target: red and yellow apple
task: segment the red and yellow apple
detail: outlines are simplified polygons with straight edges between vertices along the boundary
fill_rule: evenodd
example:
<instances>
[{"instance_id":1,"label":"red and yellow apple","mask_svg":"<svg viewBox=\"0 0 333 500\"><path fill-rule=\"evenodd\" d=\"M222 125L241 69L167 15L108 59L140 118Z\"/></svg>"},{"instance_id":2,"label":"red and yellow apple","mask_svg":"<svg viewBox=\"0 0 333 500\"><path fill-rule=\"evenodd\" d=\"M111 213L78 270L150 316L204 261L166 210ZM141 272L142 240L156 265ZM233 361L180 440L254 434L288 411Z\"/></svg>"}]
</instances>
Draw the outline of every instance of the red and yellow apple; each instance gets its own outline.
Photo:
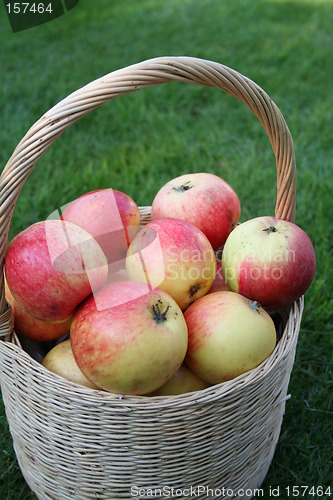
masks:
<instances>
[{"instance_id":1,"label":"red and yellow apple","mask_svg":"<svg viewBox=\"0 0 333 500\"><path fill-rule=\"evenodd\" d=\"M101 248L94 238L87 232L74 224L60 220L49 220L36 223L20 233L12 240L7 249L5 260L5 271L7 282L13 296L21 308L31 315L43 321L52 322L62 322L68 320L73 314L74 310L79 303L105 282L108 274L108 268L106 258Z\"/></svg>"},{"instance_id":2,"label":"red and yellow apple","mask_svg":"<svg viewBox=\"0 0 333 500\"><path fill-rule=\"evenodd\" d=\"M187 324L189 337L187 354L185 360L186 364L202 379L212 384L220 383L234 378L256 367L272 353L276 344L276 332L273 320L269 315L258 303L251 301L239 294L227 290L206 295L188 308L184 315Z\"/></svg>"},{"instance_id":3,"label":"red and yellow apple","mask_svg":"<svg viewBox=\"0 0 333 500\"><path fill-rule=\"evenodd\" d=\"M152 393L151 396L160 396L177 395L196 391L204 389L211 385L203 380L183 363L176 373L162 386Z\"/></svg>"},{"instance_id":4,"label":"red and yellow apple","mask_svg":"<svg viewBox=\"0 0 333 500\"><path fill-rule=\"evenodd\" d=\"M206 236L195 226L187 221L176 219L159 219L149 223L139 231L129 247L126 262L127 275L130 280L146 283L153 288L157 287L171 295L182 310L208 292L214 280L216 271L216 258L212 247Z\"/></svg>"},{"instance_id":5,"label":"red and yellow apple","mask_svg":"<svg viewBox=\"0 0 333 500\"><path fill-rule=\"evenodd\" d=\"M69 339L60 343L54 347L47 353L42 362L43 366L52 372L63 377L64 378L77 384L94 389L99 389L96 385L86 378L79 368L75 360L72 352L70 340Z\"/></svg>"},{"instance_id":6,"label":"red and yellow apple","mask_svg":"<svg viewBox=\"0 0 333 500\"><path fill-rule=\"evenodd\" d=\"M232 290L260 303L266 307L276 307L288 305L304 294L309 287L314 277L316 266L316 259L314 249L311 241L307 234L296 224L269 216L263 216L246 221L235 228L226 241L222 256L222 269L228 285Z\"/></svg>"},{"instance_id":7,"label":"red and yellow apple","mask_svg":"<svg viewBox=\"0 0 333 500\"><path fill-rule=\"evenodd\" d=\"M132 198L126 194L117 190L111 189L100 189L82 195L69 204L62 213L62 219L76 224L84 229L92 235L100 245L106 256L111 270L120 265L124 261L128 247L133 238L139 229L140 223L140 215L138 207Z\"/></svg>"},{"instance_id":8,"label":"red and yellow apple","mask_svg":"<svg viewBox=\"0 0 333 500\"><path fill-rule=\"evenodd\" d=\"M152 204L151 216L152 220L164 218L179 218L190 222L200 229L207 237L214 249L223 245L232 229L237 223L240 217L241 211L241 207L239 199L237 195L230 185L223 179L213 174L203 172L183 175L171 180L161 188L155 197Z\"/></svg>"},{"instance_id":9,"label":"red and yellow apple","mask_svg":"<svg viewBox=\"0 0 333 500\"><path fill-rule=\"evenodd\" d=\"M5 294L6 300L11 304L14 320L14 328L16 333L30 339L44 342L54 340L69 332L72 316L64 321L57 323L44 322L32 316L20 307L10 292L6 279L5 280Z\"/></svg>"},{"instance_id":10,"label":"red and yellow apple","mask_svg":"<svg viewBox=\"0 0 333 500\"><path fill-rule=\"evenodd\" d=\"M186 354L188 338L186 324L182 312L175 301L166 293L157 289L151 291L146 284L128 281L109 284L84 301L76 310L71 326L70 337L74 357L79 367L86 377L100 387L111 392L123 394L149 394L169 380L181 365Z\"/></svg>"}]
</instances>

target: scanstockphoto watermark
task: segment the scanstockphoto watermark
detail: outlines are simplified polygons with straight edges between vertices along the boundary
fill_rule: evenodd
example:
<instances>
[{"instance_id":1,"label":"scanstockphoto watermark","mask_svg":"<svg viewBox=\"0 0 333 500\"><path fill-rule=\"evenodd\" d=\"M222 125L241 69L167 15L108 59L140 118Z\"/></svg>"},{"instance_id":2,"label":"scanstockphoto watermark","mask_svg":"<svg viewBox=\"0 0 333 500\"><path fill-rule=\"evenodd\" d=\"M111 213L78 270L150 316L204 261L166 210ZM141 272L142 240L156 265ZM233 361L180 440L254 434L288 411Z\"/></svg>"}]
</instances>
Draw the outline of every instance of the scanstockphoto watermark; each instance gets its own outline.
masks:
<instances>
[{"instance_id":1,"label":"scanstockphoto watermark","mask_svg":"<svg viewBox=\"0 0 333 500\"><path fill-rule=\"evenodd\" d=\"M227 487L215 488L203 485L194 486L190 486L186 488L179 488L167 486L152 488L146 488L135 486L131 486L131 498L194 498L198 497L215 498L223 498L227 499L238 498L293 498L297 497L302 498L331 498L333 495L333 490L331 486L317 485L318 486L310 485L274 486L269 486L265 488L241 488L235 489Z\"/></svg>"},{"instance_id":2,"label":"scanstockphoto watermark","mask_svg":"<svg viewBox=\"0 0 333 500\"><path fill-rule=\"evenodd\" d=\"M259 263L263 262L279 264L285 262L296 262L296 254L294 250L287 249L273 248L267 248L263 247L254 251L249 251L243 252L242 249L235 252L233 251L223 252L223 260L231 262L236 261L238 262L245 261L249 263Z\"/></svg>"},{"instance_id":3,"label":"scanstockphoto watermark","mask_svg":"<svg viewBox=\"0 0 333 500\"><path fill-rule=\"evenodd\" d=\"M213 250L210 248L204 249L194 248L190 250L189 248L184 248L181 250L175 245L170 245L167 249L168 262L173 263L181 262L185 263L208 262L214 260L215 258Z\"/></svg>"},{"instance_id":4,"label":"scanstockphoto watermark","mask_svg":"<svg viewBox=\"0 0 333 500\"><path fill-rule=\"evenodd\" d=\"M240 488L236 490L226 487L218 488L214 488L204 485L190 486L186 488L178 488L170 486L166 486L153 488L145 488L133 485L131 488L131 497L136 498L193 498L200 497L228 499L235 497L241 498L242 497L246 498L251 497L264 498L264 490L260 488Z\"/></svg>"},{"instance_id":5,"label":"scanstockphoto watermark","mask_svg":"<svg viewBox=\"0 0 333 500\"><path fill-rule=\"evenodd\" d=\"M167 257L165 265L165 273L168 277L169 280L182 280L189 279L195 281L207 280L211 278L212 267L212 263L215 259L214 253L212 249L189 249L185 248L181 250L175 245L170 245L167 249L166 253Z\"/></svg>"},{"instance_id":6,"label":"scanstockphoto watermark","mask_svg":"<svg viewBox=\"0 0 333 500\"><path fill-rule=\"evenodd\" d=\"M21 2L9 0L3 0L12 30L13 32L17 32L32 28L56 19L72 9L79 3L79 0L48 0L26 1Z\"/></svg>"},{"instance_id":7,"label":"scanstockphoto watermark","mask_svg":"<svg viewBox=\"0 0 333 500\"><path fill-rule=\"evenodd\" d=\"M293 263L296 262L296 254L294 250L264 249L259 251L247 253L244 257L240 254L223 255L223 259L227 263L224 267L224 278L227 283L236 279L241 275L242 279L255 281L261 280L270 281L277 281L283 278L284 267L289 263Z\"/></svg>"}]
</instances>

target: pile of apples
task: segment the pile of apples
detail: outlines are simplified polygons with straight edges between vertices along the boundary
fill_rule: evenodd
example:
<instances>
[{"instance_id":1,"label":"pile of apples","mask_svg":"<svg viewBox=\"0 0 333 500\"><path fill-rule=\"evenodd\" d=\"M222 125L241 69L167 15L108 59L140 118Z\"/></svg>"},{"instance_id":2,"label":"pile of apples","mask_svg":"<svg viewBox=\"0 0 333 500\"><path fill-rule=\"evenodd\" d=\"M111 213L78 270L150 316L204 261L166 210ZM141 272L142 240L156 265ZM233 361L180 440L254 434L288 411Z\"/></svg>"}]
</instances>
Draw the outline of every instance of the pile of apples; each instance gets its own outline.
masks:
<instances>
[{"instance_id":1,"label":"pile of apples","mask_svg":"<svg viewBox=\"0 0 333 500\"><path fill-rule=\"evenodd\" d=\"M289 305L307 290L314 277L316 262L313 246L305 232L295 224L269 216L258 217L239 224L241 208L238 196L228 183L218 176L209 173L186 174L171 180L158 191L152 204L151 222L141 227L138 205L127 194L111 189L103 189L86 193L67 205L59 216L35 223L17 235L9 244L5 260L6 296L13 309L15 329L22 336L41 342L58 340L43 360L43 365L57 374L82 385L119 394L150 395L169 395L194 391L232 379L256 367L273 352L277 341L276 328L270 313L280 307Z\"/></svg>"}]
</instances>

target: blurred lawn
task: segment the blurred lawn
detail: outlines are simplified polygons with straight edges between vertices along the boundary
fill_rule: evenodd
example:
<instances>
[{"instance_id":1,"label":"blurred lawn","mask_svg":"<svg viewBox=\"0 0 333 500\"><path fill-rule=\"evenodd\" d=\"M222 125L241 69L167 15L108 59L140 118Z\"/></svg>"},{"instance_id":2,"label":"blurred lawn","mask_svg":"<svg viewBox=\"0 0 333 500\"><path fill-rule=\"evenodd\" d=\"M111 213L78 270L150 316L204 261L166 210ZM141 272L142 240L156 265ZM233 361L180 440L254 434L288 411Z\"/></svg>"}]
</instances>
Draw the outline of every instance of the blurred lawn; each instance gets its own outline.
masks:
<instances>
[{"instance_id":1,"label":"blurred lawn","mask_svg":"<svg viewBox=\"0 0 333 500\"><path fill-rule=\"evenodd\" d=\"M331 84L333 80L333 5L331 1L287 0L235 0L231 2L216 0L140 0L101 0L95 3L82 0L69 14L42 26L12 34L4 7L0 5L0 89L1 128L0 133L0 160L2 169L18 142L33 123L55 103L86 83L118 68L159 55L189 55L218 61L239 71L261 85L280 108L294 137L298 173L296 222L308 233L314 243L318 264L316 278L307 294L296 360L289 389L293 397L288 402L278 447L263 487L303 485L329 485L332 480L333 462L332 353L333 341L332 272L333 240L332 207L333 181L333 96ZM222 176L234 187L242 203L242 220L274 212L276 175L274 157L268 140L259 123L244 105L219 91L182 84L170 84L134 93L111 102L82 119L63 134L41 159L23 189L13 215L9 238L33 222L43 219L57 207L70 201L81 193L102 187L111 187L127 192L140 205L151 204L156 190L172 177L191 171L210 171ZM5 415L0 411L0 498L9 499L33 498L23 480L14 455Z\"/></svg>"}]
</instances>

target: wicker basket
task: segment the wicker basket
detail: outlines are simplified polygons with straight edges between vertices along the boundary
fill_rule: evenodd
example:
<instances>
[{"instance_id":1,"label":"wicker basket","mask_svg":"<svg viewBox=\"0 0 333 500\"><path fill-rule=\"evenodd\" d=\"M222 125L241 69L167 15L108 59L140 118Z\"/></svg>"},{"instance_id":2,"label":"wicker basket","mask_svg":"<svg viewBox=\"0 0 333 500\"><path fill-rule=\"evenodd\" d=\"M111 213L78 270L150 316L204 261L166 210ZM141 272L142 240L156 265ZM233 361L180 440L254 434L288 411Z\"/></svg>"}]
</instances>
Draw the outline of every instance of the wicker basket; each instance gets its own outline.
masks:
<instances>
[{"instance_id":1,"label":"wicker basket","mask_svg":"<svg viewBox=\"0 0 333 500\"><path fill-rule=\"evenodd\" d=\"M257 368L232 380L195 393L168 397L120 396L79 386L48 371L21 348L12 329L12 313L4 298L3 274L0 276L0 326L0 368L2 393L17 458L26 482L40 499L105 499L143 497L143 491L155 488L165 489L161 497L167 497L172 487L184 498L218 498L221 489L229 499L232 490L236 498L252 498L251 492L263 482L274 454L282 423L289 380L293 364L303 308L303 297L295 302L288 313L283 335L272 355ZM277 168L277 196L275 212L277 217L293 221L295 214L295 162L292 138L279 109L259 86L235 71L217 63L189 57L162 57L139 63L104 76L73 93L50 110L35 123L18 145L1 175L1 263L3 263L11 215L20 190L39 158L63 131L82 116L113 98L145 87L170 82L184 82L219 88L245 103L258 118L268 135L275 155ZM149 221L150 207L142 207L142 223ZM192 496L185 488L192 488Z\"/></svg>"}]
</instances>

